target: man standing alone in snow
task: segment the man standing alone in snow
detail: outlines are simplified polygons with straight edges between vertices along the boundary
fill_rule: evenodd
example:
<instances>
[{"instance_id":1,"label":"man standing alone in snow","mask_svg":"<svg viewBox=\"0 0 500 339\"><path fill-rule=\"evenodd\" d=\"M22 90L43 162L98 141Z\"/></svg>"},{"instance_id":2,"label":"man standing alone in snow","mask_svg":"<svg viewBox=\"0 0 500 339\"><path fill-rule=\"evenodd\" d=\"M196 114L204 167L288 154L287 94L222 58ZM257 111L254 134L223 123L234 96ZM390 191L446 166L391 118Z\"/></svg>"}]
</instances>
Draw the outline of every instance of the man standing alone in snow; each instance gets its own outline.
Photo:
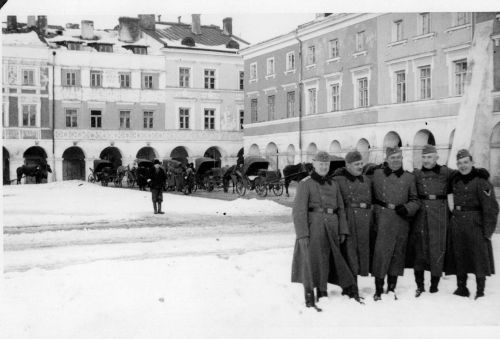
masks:
<instances>
[{"instance_id":1,"label":"man standing alone in snow","mask_svg":"<svg viewBox=\"0 0 500 339\"><path fill-rule=\"evenodd\" d=\"M162 202L163 198L162 192L166 181L166 175L164 169L160 166L160 162L157 158L154 161L154 167L150 168L149 175L148 183L149 183L152 195L152 199L154 208L154 214L164 214L161 207Z\"/></svg>"}]
</instances>

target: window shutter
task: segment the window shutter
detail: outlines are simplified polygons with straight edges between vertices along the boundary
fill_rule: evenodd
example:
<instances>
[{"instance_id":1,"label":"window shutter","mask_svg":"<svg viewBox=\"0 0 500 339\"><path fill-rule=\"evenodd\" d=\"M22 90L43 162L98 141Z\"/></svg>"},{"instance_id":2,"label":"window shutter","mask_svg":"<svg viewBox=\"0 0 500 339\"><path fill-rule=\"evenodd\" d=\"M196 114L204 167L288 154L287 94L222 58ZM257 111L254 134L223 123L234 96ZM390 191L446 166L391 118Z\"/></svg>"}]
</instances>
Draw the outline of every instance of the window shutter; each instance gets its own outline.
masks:
<instances>
[{"instance_id":1,"label":"window shutter","mask_svg":"<svg viewBox=\"0 0 500 339\"><path fill-rule=\"evenodd\" d=\"M75 86L81 86L81 71L79 70L75 70L76 77L75 82Z\"/></svg>"}]
</instances>

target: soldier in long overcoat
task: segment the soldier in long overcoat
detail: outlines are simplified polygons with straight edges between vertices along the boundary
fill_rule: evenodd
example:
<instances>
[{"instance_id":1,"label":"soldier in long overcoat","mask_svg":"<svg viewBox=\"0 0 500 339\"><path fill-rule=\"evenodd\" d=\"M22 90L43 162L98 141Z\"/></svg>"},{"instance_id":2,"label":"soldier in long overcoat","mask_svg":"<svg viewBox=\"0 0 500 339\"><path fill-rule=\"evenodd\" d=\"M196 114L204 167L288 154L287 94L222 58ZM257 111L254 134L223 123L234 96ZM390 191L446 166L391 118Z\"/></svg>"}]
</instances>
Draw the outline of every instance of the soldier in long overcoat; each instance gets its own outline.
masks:
<instances>
[{"instance_id":1,"label":"soldier in long overcoat","mask_svg":"<svg viewBox=\"0 0 500 339\"><path fill-rule=\"evenodd\" d=\"M338 184L341 192L345 207L347 221L349 226L349 235L345 242L346 254L346 258L350 268L354 276L368 276L370 263L370 233L373 221L371 181L367 176L362 174L363 166L362 156L357 150L346 154L345 159L346 163L346 167L335 172L334 179Z\"/></svg>"},{"instance_id":2,"label":"soldier in long overcoat","mask_svg":"<svg viewBox=\"0 0 500 339\"><path fill-rule=\"evenodd\" d=\"M437 164L438 157L436 147L431 145L425 145L422 151L422 168L413 170L415 177L418 196L421 201L421 207L417 213L413 222L409 240L413 255L412 265L414 269L415 279L417 287L416 294L416 298L425 291L424 282L424 270L430 271L431 275L431 281L430 292L434 293L438 291L438 284L443 271L443 266L445 258L446 242L446 237L449 220L449 210L447 198L449 187L448 183L454 171L445 166Z\"/></svg>"},{"instance_id":3,"label":"soldier in long overcoat","mask_svg":"<svg viewBox=\"0 0 500 339\"><path fill-rule=\"evenodd\" d=\"M372 266L372 274L375 278L376 291L374 297L376 301L381 299L385 276L387 275L388 288L387 293L395 291L398 276L402 276L404 272L406 249L410 224L409 218L415 215L420 206L417 194L414 175L402 169L402 151L397 147L387 147L386 152L387 166L382 169L376 169L373 175L373 182L372 186L376 229L376 236L374 254Z\"/></svg>"},{"instance_id":4,"label":"soldier in long overcoat","mask_svg":"<svg viewBox=\"0 0 500 339\"><path fill-rule=\"evenodd\" d=\"M483 297L484 293L486 277L495 273L491 238L495 230L499 208L492 184L488 181L489 173L483 169L476 169L473 165L472 157L466 149L457 152L457 163L458 171L451 180L451 190L453 194L454 206L450 226L450 232L445 269L446 274L457 274L457 289L454 294L466 297L470 295L467 285L467 273L475 274L477 287L476 298Z\"/></svg>"},{"instance_id":5,"label":"soldier in long overcoat","mask_svg":"<svg viewBox=\"0 0 500 339\"><path fill-rule=\"evenodd\" d=\"M351 297L359 301L359 297L354 278L347 264L340 251L340 245L349 233L342 197L338 186L328 175L330 160L328 153L321 151L316 155L314 163L315 170L299 183L293 208L293 220L296 233L296 238L292 266L292 282L303 283L307 307L315 306L314 289L316 287L318 299L327 296L327 282L336 284L343 288L349 288Z\"/></svg>"}]
</instances>

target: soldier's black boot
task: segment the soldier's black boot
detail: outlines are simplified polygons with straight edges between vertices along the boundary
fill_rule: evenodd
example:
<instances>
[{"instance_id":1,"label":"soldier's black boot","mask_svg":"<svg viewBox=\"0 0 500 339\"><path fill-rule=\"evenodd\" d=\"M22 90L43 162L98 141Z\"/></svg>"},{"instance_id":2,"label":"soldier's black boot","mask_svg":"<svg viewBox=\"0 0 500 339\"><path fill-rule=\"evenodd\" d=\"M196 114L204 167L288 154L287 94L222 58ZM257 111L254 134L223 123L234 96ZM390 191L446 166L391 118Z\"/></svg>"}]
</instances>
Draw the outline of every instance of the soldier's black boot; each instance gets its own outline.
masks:
<instances>
[{"instance_id":1,"label":"soldier's black boot","mask_svg":"<svg viewBox=\"0 0 500 339\"><path fill-rule=\"evenodd\" d=\"M365 303L361 300L365 299L361 297L360 298L359 293L358 287L355 283L347 288L349 298L356 300L358 303L363 304Z\"/></svg>"},{"instance_id":2,"label":"soldier's black boot","mask_svg":"<svg viewBox=\"0 0 500 339\"><path fill-rule=\"evenodd\" d=\"M457 275L457 288L454 293L454 295L456 295L464 297L469 297L470 295L470 293L467 287L466 288L467 280L467 275Z\"/></svg>"},{"instance_id":3,"label":"soldier's black boot","mask_svg":"<svg viewBox=\"0 0 500 339\"><path fill-rule=\"evenodd\" d=\"M424 280L424 271L420 271L414 270L415 280L417 287L415 294L415 297L419 297L424 291L425 293Z\"/></svg>"},{"instance_id":4,"label":"soldier's black boot","mask_svg":"<svg viewBox=\"0 0 500 339\"><path fill-rule=\"evenodd\" d=\"M326 291L322 291L318 288L317 287L316 301L318 302L320 298L324 297L328 297L328 292Z\"/></svg>"},{"instance_id":5,"label":"soldier's black boot","mask_svg":"<svg viewBox=\"0 0 500 339\"><path fill-rule=\"evenodd\" d=\"M434 293L438 292L438 286L440 279L440 277L438 276L431 276L431 280L430 293Z\"/></svg>"},{"instance_id":6,"label":"soldier's black boot","mask_svg":"<svg viewBox=\"0 0 500 339\"><path fill-rule=\"evenodd\" d=\"M486 278L484 277L476 277L477 290L475 298L476 300L481 297L484 297L485 282Z\"/></svg>"},{"instance_id":7,"label":"soldier's black boot","mask_svg":"<svg viewBox=\"0 0 500 339\"><path fill-rule=\"evenodd\" d=\"M313 307L316 311L321 312L322 310L315 305L315 300L314 291L312 290L305 290L305 301L306 307Z\"/></svg>"},{"instance_id":8,"label":"soldier's black boot","mask_svg":"<svg viewBox=\"0 0 500 339\"><path fill-rule=\"evenodd\" d=\"M166 213L161 210L161 202L158 202L158 214L164 214Z\"/></svg>"},{"instance_id":9,"label":"soldier's black boot","mask_svg":"<svg viewBox=\"0 0 500 339\"><path fill-rule=\"evenodd\" d=\"M154 210L154 214L158 214L157 203L155 202L153 202Z\"/></svg>"},{"instance_id":10,"label":"soldier's black boot","mask_svg":"<svg viewBox=\"0 0 500 339\"><path fill-rule=\"evenodd\" d=\"M382 278L375 278L375 292L374 297L373 297L375 301L381 300L381 294L383 293L384 279Z\"/></svg>"},{"instance_id":11,"label":"soldier's black boot","mask_svg":"<svg viewBox=\"0 0 500 339\"><path fill-rule=\"evenodd\" d=\"M395 295L395 290L397 282L398 276L389 275L388 278L388 287L387 292L388 294L391 293L394 295L394 299L396 300L398 299L396 293Z\"/></svg>"}]
</instances>

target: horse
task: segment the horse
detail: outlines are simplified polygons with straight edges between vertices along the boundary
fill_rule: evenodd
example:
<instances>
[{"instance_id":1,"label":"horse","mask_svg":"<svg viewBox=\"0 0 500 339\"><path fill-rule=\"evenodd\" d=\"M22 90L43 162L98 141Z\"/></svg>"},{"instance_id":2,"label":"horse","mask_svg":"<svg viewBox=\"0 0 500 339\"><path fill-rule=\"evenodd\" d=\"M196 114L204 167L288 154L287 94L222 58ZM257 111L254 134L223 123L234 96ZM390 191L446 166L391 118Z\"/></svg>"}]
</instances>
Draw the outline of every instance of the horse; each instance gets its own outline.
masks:
<instances>
[{"instance_id":1,"label":"horse","mask_svg":"<svg viewBox=\"0 0 500 339\"><path fill-rule=\"evenodd\" d=\"M46 164L28 165L22 165L16 169L17 177L17 184L21 184L21 179L23 175L27 177L30 176L35 178L36 185L37 184L41 183L42 179L47 179L48 175L48 172L52 173L50 165L45 163Z\"/></svg>"},{"instance_id":2,"label":"horse","mask_svg":"<svg viewBox=\"0 0 500 339\"><path fill-rule=\"evenodd\" d=\"M139 166L136 170L136 178L138 186L141 191L146 191L147 181L147 180L149 176L149 170L147 167Z\"/></svg>"},{"instance_id":3,"label":"horse","mask_svg":"<svg viewBox=\"0 0 500 339\"><path fill-rule=\"evenodd\" d=\"M288 188L291 181L295 181L298 182L308 176L312 172L313 168L312 163L301 163L293 165L288 165L283 168L283 174L285 181L285 186L286 196L289 197Z\"/></svg>"},{"instance_id":4,"label":"horse","mask_svg":"<svg viewBox=\"0 0 500 339\"><path fill-rule=\"evenodd\" d=\"M236 170L238 167L238 165L232 165L225 170L222 178L223 182L223 188L225 193L229 192L228 191L230 181L232 184L232 191L233 195L235 192L235 188L237 181L238 174Z\"/></svg>"}]
</instances>

